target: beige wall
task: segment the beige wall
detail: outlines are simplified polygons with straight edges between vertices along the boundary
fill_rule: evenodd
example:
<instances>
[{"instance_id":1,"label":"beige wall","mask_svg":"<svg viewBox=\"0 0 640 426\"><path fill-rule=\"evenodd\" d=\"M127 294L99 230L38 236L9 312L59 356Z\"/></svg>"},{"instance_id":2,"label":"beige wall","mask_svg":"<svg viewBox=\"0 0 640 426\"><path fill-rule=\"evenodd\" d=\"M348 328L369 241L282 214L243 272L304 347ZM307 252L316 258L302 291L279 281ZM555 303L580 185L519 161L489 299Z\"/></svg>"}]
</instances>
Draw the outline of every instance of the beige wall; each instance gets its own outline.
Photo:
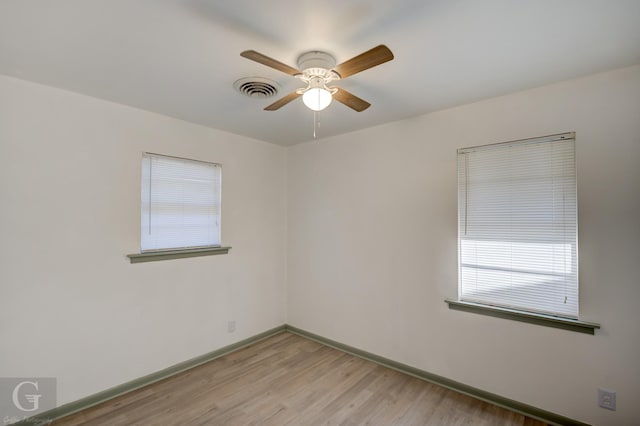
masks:
<instances>
[{"instance_id":1,"label":"beige wall","mask_svg":"<svg viewBox=\"0 0 640 426\"><path fill-rule=\"evenodd\" d=\"M0 76L0 376L42 376L58 378L58 403L63 404L159 370L285 323L285 148L60 90ZM132 265L124 255L139 251L140 215L140 163L143 150L159 153L223 163L222 243L233 247L230 254ZM237 320L237 332L227 334L227 320Z\"/></svg>"},{"instance_id":2,"label":"beige wall","mask_svg":"<svg viewBox=\"0 0 640 426\"><path fill-rule=\"evenodd\" d=\"M60 405L221 347L286 322L336 340L507 397L586 422L603 425L633 424L640 416L636 399L640 391L640 292L637 276L640 203L640 67L632 67L485 101L287 149L108 102L0 76L0 376L57 376ZM449 310L443 300L456 296L456 148L537 136L566 131L577 131L579 201L581 318L601 323L603 328L592 336ZM140 157L143 150L223 163L223 243L234 247L228 255L130 265L124 255L138 250ZM597 408L595 391L599 385L618 391L618 412ZM225 322L236 319L238 331L228 335Z\"/></svg>"},{"instance_id":3,"label":"beige wall","mask_svg":"<svg viewBox=\"0 0 640 426\"><path fill-rule=\"evenodd\" d=\"M498 394L559 414L598 425L627 425L637 423L640 413L637 399L640 392L640 287L638 276L640 221L640 67L636 66L518 93L291 148L288 152L288 323L341 342ZM602 323L602 329L593 336L450 310L443 300L457 296L457 249L456 148L553 134L568 131L577 131L581 319ZM617 390L617 412L597 408L597 387Z\"/></svg>"}]
</instances>

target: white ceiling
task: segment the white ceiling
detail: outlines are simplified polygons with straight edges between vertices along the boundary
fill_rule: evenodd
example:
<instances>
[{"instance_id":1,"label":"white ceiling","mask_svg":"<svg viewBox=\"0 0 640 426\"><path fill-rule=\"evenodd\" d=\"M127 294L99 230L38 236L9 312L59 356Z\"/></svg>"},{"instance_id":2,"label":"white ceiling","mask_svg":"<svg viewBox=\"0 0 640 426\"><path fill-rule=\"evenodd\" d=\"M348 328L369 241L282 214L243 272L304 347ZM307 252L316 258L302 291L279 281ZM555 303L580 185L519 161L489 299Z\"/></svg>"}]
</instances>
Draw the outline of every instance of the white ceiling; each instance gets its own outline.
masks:
<instances>
[{"instance_id":1,"label":"white ceiling","mask_svg":"<svg viewBox=\"0 0 640 426\"><path fill-rule=\"evenodd\" d=\"M396 59L337 83L373 105L360 114L336 102L320 114L319 138L329 136L571 78L640 63L640 0L621 0L297 0L1 0L0 5L0 73L74 91L282 145L289 145L313 139L313 113L299 99L272 113L262 109L278 98L262 99L244 97L233 90L233 81L250 75L273 79L281 85L280 97L300 87L299 80L239 56L240 52L251 48L295 67L298 55L309 50L329 51L340 63L379 44L386 44L394 53Z\"/></svg>"}]
</instances>

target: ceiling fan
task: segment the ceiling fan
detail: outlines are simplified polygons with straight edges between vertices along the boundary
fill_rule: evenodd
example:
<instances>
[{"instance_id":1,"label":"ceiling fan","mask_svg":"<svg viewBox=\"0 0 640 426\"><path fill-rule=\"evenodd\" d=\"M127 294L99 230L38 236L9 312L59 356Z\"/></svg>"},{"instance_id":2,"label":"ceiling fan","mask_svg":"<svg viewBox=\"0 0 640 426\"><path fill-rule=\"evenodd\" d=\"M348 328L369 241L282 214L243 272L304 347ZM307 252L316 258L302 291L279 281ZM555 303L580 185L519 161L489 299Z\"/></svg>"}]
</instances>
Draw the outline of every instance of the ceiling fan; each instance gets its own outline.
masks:
<instances>
[{"instance_id":1,"label":"ceiling fan","mask_svg":"<svg viewBox=\"0 0 640 426\"><path fill-rule=\"evenodd\" d=\"M307 86L297 90L287 95L263 109L269 111L275 111L301 96L305 105L315 111L323 110L335 99L340 102L358 112L364 111L371 105L362 99L339 87L328 87L330 83L350 76L394 59L393 53L385 45L380 45L337 65L333 57L327 53L318 51L306 52L299 56L297 63L299 70L253 50L242 51L241 56L290 75L303 81Z\"/></svg>"}]
</instances>

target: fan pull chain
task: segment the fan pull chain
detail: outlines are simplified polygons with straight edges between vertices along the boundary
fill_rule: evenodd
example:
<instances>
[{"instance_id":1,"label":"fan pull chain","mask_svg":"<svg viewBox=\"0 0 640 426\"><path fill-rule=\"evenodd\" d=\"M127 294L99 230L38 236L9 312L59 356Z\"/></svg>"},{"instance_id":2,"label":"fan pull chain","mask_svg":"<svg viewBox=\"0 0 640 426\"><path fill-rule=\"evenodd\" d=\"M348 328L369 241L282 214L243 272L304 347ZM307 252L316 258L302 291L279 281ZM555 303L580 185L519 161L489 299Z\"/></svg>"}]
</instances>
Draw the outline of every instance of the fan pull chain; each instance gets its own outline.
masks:
<instances>
[{"instance_id":1,"label":"fan pull chain","mask_svg":"<svg viewBox=\"0 0 640 426\"><path fill-rule=\"evenodd\" d=\"M320 122L317 117L316 113L318 112L314 111L314 123L313 138L316 139L317 137L316 133L316 129L319 129L320 127Z\"/></svg>"}]
</instances>

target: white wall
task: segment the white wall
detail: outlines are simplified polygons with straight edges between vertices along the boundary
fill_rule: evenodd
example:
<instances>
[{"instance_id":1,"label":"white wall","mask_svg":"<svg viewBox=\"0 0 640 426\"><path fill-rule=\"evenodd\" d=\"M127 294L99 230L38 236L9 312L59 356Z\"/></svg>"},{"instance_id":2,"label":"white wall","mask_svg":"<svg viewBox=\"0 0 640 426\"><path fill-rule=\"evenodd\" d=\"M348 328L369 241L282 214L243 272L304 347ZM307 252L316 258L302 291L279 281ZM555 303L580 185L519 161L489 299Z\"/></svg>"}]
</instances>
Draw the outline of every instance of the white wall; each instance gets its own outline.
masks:
<instances>
[{"instance_id":1,"label":"white wall","mask_svg":"<svg viewBox=\"0 0 640 426\"><path fill-rule=\"evenodd\" d=\"M640 416L640 287L638 277L640 221L640 65L518 93L320 141L292 147L288 152L288 322L295 326L374 353L500 395L579 420L600 425L636 425ZM603 324L594 336L450 310L443 300L457 296L457 261L456 148L553 134L576 130L579 196L579 234L581 319ZM617 391L617 412L597 408L597 388L601 386Z\"/></svg>"},{"instance_id":2,"label":"white wall","mask_svg":"<svg viewBox=\"0 0 640 426\"><path fill-rule=\"evenodd\" d=\"M60 405L218 348L286 322L336 340L504 396L589 423L605 425L633 424L640 416L636 400L640 390L640 291L636 272L640 234L640 119L640 67L632 67L511 95L290 148L284 148L65 91L0 76L0 376L57 376ZM592 336L449 310L443 300L456 296L456 148L574 130L577 134L579 198L581 317L604 327ZM233 246L231 254L131 265L124 255L138 250L140 157L142 150L223 163L223 243ZM618 391L618 412L610 412L596 407L596 390L599 385ZM239 326L235 334L226 333L226 321L236 319Z\"/></svg>"},{"instance_id":3,"label":"white wall","mask_svg":"<svg viewBox=\"0 0 640 426\"><path fill-rule=\"evenodd\" d=\"M159 370L285 323L285 149L277 146L69 92L0 76L0 376L42 376L58 378L58 403L63 404ZM143 150L215 162L223 164L223 245L233 246L229 254L131 265L125 255L139 251L140 215L140 163ZM237 332L227 334L227 320L237 320Z\"/></svg>"}]
</instances>

